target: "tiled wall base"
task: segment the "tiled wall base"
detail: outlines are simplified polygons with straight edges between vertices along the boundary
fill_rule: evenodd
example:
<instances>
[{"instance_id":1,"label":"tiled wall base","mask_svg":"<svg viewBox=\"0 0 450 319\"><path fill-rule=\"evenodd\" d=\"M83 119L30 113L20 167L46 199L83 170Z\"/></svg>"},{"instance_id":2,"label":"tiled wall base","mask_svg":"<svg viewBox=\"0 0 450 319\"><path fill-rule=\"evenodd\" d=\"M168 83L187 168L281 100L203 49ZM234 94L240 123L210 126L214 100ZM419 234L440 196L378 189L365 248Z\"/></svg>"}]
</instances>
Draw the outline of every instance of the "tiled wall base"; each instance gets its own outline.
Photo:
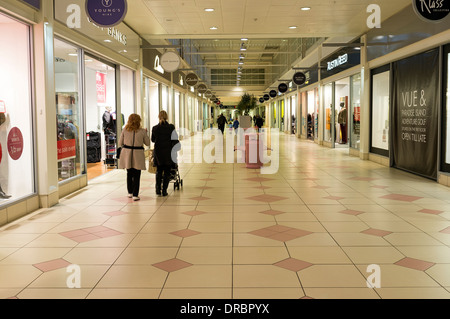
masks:
<instances>
[{"instance_id":1,"label":"tiled wall base","mask_svg":"<svg viewBox=\"0 0 450 319\"><path fill-rule=\"evenodd\" d=\"M35 211L39 209L39 196L37 195L23 201L19 202L4 209L0 210L0 226L10 223Z\"/></svg>"},{"instance_id":2,"label":"tiled wall base","mask_svg":"<svg viewBox=\"0 0 450 319\"><path fill-rule=\"evenodd\" d=\"M387 157L382 156L375 154L369 154L369 160L375 162L384 166L389 167L390 165L390 159Z\"/></svg>"},{"instance_id":3,"label":"tiled wall base","mask_svg":"<svg viewBox=\"0 0 450 319\"><path fill-rule=\"evenodd\" d=\"M450 174L442 173L440 173L439 176L438 180L439 184L446 186L450 186Z\"/></svg>"},{"instance_id":4,"label":"tiled wall base","mask_svg":"<svg viewBox=\"0 0 450 319\"><path fill-rule=\"evenodd\" d=\"M87 186L88 182L87 176L85 175L84 175L80 177L69 182L59 185L59 190L58 195L59 193L59 197L58 199L62 198L70 194Z\"/></svg>"}]
</instances>

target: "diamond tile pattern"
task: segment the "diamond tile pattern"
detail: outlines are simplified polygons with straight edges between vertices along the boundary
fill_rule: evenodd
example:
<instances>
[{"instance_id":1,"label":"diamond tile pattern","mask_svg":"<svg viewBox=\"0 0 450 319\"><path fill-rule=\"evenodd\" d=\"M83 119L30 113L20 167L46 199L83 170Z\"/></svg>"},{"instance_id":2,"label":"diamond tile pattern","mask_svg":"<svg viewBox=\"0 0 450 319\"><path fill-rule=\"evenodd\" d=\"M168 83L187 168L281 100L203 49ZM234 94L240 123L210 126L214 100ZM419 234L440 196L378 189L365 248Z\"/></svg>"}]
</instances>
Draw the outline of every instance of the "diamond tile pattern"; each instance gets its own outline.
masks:
<instances>
[{"instance_id":1,"label":"diamond tile pattern","mask_svg":"<svg viewBox=\"0 0 450 319\"><path fill-rule=\"evenodd\" d=\"M187 229L183 229L185 230L174 231L176 232L171 232L170 234L181 237L186 238L184 237L189 237L194 236L199 234L201 233L193 230Z\"/></svg>"},{"instance_id":2,"label":"diamond tile pattern","mask_svg":"<svg viewBox=\"0 0 450 319\"><path fill-rule=\"evenodd\" d=\"M115 236L123 234L124 233L109 228L104 226L94 226L96 227L91 227L64 232L60 233L60 235L80 243L94 240L104 238Z\"/></svg>"},{"instance_id":3,"label":"diamond tile pattern","mask_svg":"<svg viewBox=\"0 0 450 319\"><path fill-rule=\"evenodd\" d=\"M306 231L290 227L279 225L276 225L254 231L250 232L250 234L275 240L285 242L302 237L312 234L311 232Z\"/></svg>"},{"instance_id":4,"label":"diamond tile pattern","mask_svg":"<svg viewBox=\"0 0 450 319\"><path fill-rule=\"evenodd\" d=\"M313 265L313 264L303 261L293 258L289 258L274 264L274 266L280 267L289 270L296 272L300 271L309 267Z\"/></svg>"},{"instance_id":5,"label":"diamond tile pattern","mask_svg":"<svg viewBox=\"0 0 450 319\"><path fill-rule=\"evenodd\" d=\"M247 199L253 200L259 202L271 203L279 201L289 199L285 197L283 197L272 195L259 195L257 196L250 197Z\"/></svg>"},{"instance_id":6,"label":"diamond tile pattern","mask_svg":"<svg viewBox=\"0 0 450 319\"><path fill-rule=\"evenodd\" d=\"M189 263L175 258L176 259L171 259L166 261L154 264L152 265L155 267L163 270L167 272L174 272L191 266L193 265Z\"/></svg>"},{"instance_id":7,"label":"diamond tile pattern","mask_svg":"<svg viewBox=\"0 0 450 319\"><path fill-rule=\"evenodd\" d=\"M389 231L387 231L377 229L368 229L363 231L360 233L382 237L386 236L388 235L393 233Z\"/></svg>"},{"instance_id":8,"label":"diamond tile pattern","mask_svg":"<svg viewBox=\"0 0 450 319\"><path fill-rule=\"evenodd\" d=\"M395 263L395 265L401 266L421 271L424 271L430 268L436 264L429 262L421 260L410 258L405 258Z\"/></svg>"},{"instance_id":9,"label":"diamond tile pattern","mask_svg":"<svg viewBox=\"0 0 450 319\"><path fill-rule=\"evenodd\" d=\"M423 198L423 197L412 196L399 194L389 194L391 195L386 195L379 198L386 199L399 201L408 202L413 202Z\"/></svg>"},{"instance_id":10,"label":"diamond tile pattern","mask_svg":"<svg viewBox=\"0 0 450 319\"><path fill-rule=\"evenodd\" d=\"M63 259L56 259L54 260L53 260L36 264L32 265L35 267L39 269L44 272L46 272L62 268L65 268L71 264L71 263Z\"/></svg>"}]
</instances>

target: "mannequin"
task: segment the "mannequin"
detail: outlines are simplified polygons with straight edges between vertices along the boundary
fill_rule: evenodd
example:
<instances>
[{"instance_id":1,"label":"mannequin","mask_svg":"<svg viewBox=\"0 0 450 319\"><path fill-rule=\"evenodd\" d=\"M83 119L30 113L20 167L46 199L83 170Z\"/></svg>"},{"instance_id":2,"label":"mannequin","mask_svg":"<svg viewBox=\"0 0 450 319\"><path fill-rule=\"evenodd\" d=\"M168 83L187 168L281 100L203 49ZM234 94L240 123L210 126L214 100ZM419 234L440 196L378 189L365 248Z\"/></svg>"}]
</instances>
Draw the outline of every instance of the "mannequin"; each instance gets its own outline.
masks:
<instances>
[{"instance_id":1,"label":"mannequin","mask_svg":"<svg viewBox=\"0 0 450 319\"><path fill-rule=\"evenodd\" d=\"M340 124L340 128L342 133L342 139L341 144L347 144L347 122L348 114L345 102L340 104L341 110L338 116L338 123Z\"/></svg>"},{"instance_id":2,"label":"mannequin","mask_svg":"<svg viewBox=\"0 0 450 319\"><path fill-rule=\"evenodd\" d=\"M4 113L0 113L0 126L1 126L7 122L7 115ZM7 195L3 190L0 184L0 199L7 199L11 198L11 195ZM2 148L2 146L0 143L0 148ZM1 157L0 159L0 164L1 162Z\"/></svg>"},{"instance_id":3,"label":"mannequin","mask_svg":"<svg viewBox=\"0 0 450 319\"><path fill-rule=\"evenodd\" d=\"M103 121L103 129L106 135L117 132L116 131L115 120L113 114L111 113L112 109L111 107L107 106L102 119Z\"/></svg>"}]
</instances>

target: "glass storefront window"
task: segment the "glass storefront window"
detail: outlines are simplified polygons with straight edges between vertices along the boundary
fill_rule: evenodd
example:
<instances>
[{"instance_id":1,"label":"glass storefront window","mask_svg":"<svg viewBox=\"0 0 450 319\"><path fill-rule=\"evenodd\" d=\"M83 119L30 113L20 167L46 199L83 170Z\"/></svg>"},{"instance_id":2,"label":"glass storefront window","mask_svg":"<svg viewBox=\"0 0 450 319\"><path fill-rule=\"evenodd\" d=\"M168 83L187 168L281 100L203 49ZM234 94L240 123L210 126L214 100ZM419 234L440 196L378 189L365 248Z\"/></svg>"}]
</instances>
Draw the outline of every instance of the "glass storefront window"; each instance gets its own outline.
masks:
<instances>
[{"instance_id":1,"label":"glass storefront window","mask_svg":"<svg viewBox=\"0 0 450 319\"><path fill-rule=\"evenodd\" d=\"M360 129L361 107L361 75L357 74L351 78L351 109L350 128L351 136L350 140L351 144L350 147L356 149L360 150Z\"/></svg>"},{"instance_id":2,"label":"glass storefront window","mask_svg":"<svg viewBox=\"0 0 450 319\"><path fill-rule=\"evenodd\" d=\"M388 156L389 146L389 116L390 94L390 70L374 74L372 76L372 114L371 151L378 154Z\"/></svg>"},{"instance_id":3,"label":"glass storefront window","mask_svg":"<svg viewBox=\"0 0 450 319\"><path fill-rule=\"evenodd\" d=\"M350 82L350 78L346 78L335 82L335 121L336 139L336 143L343 146L348 144L349 136L349 108Z\"/></svg>"},{"instance_id":4,"label":"glass storefront window","mask_svg":"<svg viewBox=\"0 0 450 319\"><path fill-rule=\"evenodd\" d=\"M115 67L107 63L87 55L85 57L85 80L86 94L85 98L86 104L86 130L87 134L86 138L87 148L88 178L90 179L107 172L110 169L114 169L117 161L115 158L117 146L117 126L120 121L121 116L117 116L116 103L116 82Z\"/></svg>"},{"instance_id":5,"label":"glass storefront window","mask_svg":"<svg viewBox=\"0 0 450 319\"><path fill-rule=\"evenodd\" d=\"M58 177L60 182L80 175L85 172L84 162L81 151L84 146L82 139L82 114L80 106L80 84L79 69L81 58L81 50L56 38L54 42L55 66L55 85L57 116L57 137L58 159Z\"/></svg>"},{"instance_id":6,"label":"glass storefront window","mask_svg":"<svg viewBox=\"0 0 450 319\"><path fill-rule=\"evenodd\" d=\"M162 92L162 110L163 110L169 113L169 89L167 86L163 85L162 86L161 90Z\"/></svg>"},{"instance_id":7,"label":"glass storefront window","mask_svg":"<svg viewBox=\"0 0 450 319\"><path fill-rule=\"evenodd\" d=\"M446 83L444 89L444 101L445 105L444 114L444 134L443 132L444 137L443 139L445 144L442 146L444 147L443 152L443 161L442 170L450 173L450 45L445 47L444 60L445 58L444 64L446 67Z\"/></svg>"},{"instance_id":8,"label":"glass storefront window","mask_svg":"<svg viewBox=\"0 0 450 319\"><path fill-rule=\"evenodd\" d=\"M121 92L121 117L118 119L121 120L121 128L123 128L128 121L129 116L135 112L135 96L134 92L135 88L134 71L131 70L125 67L121 66L120 69L120 78L121 86L120 84Z\"/></svg>"},{"instance_id":9,"label":"glass storefront window","mask_svg":"<svg viewBox=\"0 0 450 319\"><path fill-rule=\"evenodd\" d=\"M32 101L30 30L29 26L12 19L0 13L0 34L2 34L0 56L0 175L0 205L9 203L35 193L34 146L33 132Z\"/></svg>"},{"instance_id":10,"label":"glass storefront window","mask_svg":"<svg viewBox=\"0 0 450 319\"><path fill-rule=\"evenodd\" d=\"M333 95L333 84L331 83L324 86L324 140L325 142L329 142L331 143L333 138L334 132L334 114L333 110L334 106Z\"/></svg>"},{"instance_id":11,"label":"glass storefront window","mask_svg":"<svg viewBox=\"0 0 450 319\"><path fill-rule=\"evenodd\" d=\"M148 79L147 87L148 89L148 102L147 109L149 110L150 126L149 131L150 135L154 126L158 125L159 121L158 117L159 115L160 110L159 103L159 83L150 79Z\"/></svg>"},{"instance_id":12,"label":"glass storefront window","mask_svg":"<svg viewBox=\"0 0 450 319\"><path fill-rule=\"evenodd\" d=\"M315 107L316 111L315 111L313 120L314 122L314 137L315 139L319 139L319 122L320 108L319 89L320 88L316 88L315 91Z\"/></svg>"},{"instance_id":13,"label":"glass storefront window","mask_svg":"<svg viewBox=\"0 0 450 319\"><path fill-rule=\"evenodd\" d=\"M313 140L314 138L314 131L315 131L314 127L315 123L314 118L315 114L315 100L316 96L314 91L308 91L307 94L308 101L307 104L307 138Z\"/></svg>"}]
</instances>

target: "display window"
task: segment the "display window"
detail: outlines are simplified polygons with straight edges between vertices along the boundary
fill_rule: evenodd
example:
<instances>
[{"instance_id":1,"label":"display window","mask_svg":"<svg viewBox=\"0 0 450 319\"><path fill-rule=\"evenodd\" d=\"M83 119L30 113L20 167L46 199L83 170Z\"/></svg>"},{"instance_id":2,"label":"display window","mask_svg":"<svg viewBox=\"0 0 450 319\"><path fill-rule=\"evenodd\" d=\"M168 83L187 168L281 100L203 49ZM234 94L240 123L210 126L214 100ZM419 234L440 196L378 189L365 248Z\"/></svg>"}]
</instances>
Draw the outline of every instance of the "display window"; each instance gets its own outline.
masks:
<instances>
[{"instance_id":1,"label":"display window","mask_svg":"<svg viewBox=\"0 0 450 319\"><path fill-rule=\"evenodd\" d=\"M146 78L146 82L147 96L146 95L147 103L146 109L148 110L148 114L149 132L151 132L154 126L158 125L159 121L159 114L160 110L159 105L159 83L151 79Z\"/></svg>"},{"instance_id":2,"label":"display window","mask_svg":"<svg viewBox=\"0 0 450 319\"><path fill-rule=\"evenodd\" d=\"M360 150L360 135L361 129L360 125L361 115L361 76L362 75L358 74L351 77L351 101L350 106L351 110L350 111L351 113L349 131L350 129L350 147L356 149Z\"/></svg>"},{"instance_id":3,"label":"display window","mask_svg":"<svg viewBox=\"0 0 450 319\"><path fill-rule=\"evenodd\" d=\"M385 156L389 156L389 141L390 97L390 66L388 66L372 71L372 86L371 123L371 152L374 153Z\"/></svg>"},{"instance_id":4,"label":"display window","mask_svg":"<svg viewBox=\"0 0 450 319\"><path fill-rule=\"evenodd\" d=\"M169 89L167 86L163 85L161 85L161 94L162 110L167 111L165 112L169 113Z\"/></svg>"},{"instance_id":5,"label":"display window","mask_svg":"<svg viewBox=\"0 0 450 319\"><path fill-rule=\"evenodd\" d=\"M336 137L335 141L337 146L348 146L349 138L349 125L350 127L349 118L349 113L350 84L350 78L346 78L335 82L335 127Z\"/></svg>"},{"instance_id":6,"label":"display window","mask_svg":"<svg viewBox=\"0 0 450 319\"><path fill-rule=\"evenodd\" d=\"M82 50L56 38L54 42L55 66L55 87L57 115L57 139L58 161L58 179L61 182L80 175L86 172L85 163L83 156L84 143L82 137L82 114L80 100L80 77L79 73L82 56Z\"/></svg>"},{"instance_id":7,"label":"display window","mask_svg":"<svg viewBox=\"0 0 450 319\"><path fill-rule=\"evenodd\" d=\"M315 99L316 97L314 89L313 91L308 91L307 94L307 123L307 138L313 140L314 140L315 122L314 117L315 119Z\"/></svg>"},{"instance_id":8,"label":"display window","mask_svg":"<svg viewBox=\"0 0 450 319\"><path fill-rule=\"evenodd\" d=\"M116 168L117 164L116 154L117 146L117 125L121 123L122 114L118 117L116 107L116 69L113 65L92 56L85 55L85 81L86 119L87 167L88 180L96 177Z\"/></svg>"},{"instance_id":9,"label":"display window","mask_svg":"<svg viewBox=\"0 0 450 319\"><path fill-rule=\"evenodd\" d=\"M0 14L0 34L2 34L0 56L0 185L0 205L8 204L35 193L34 139L33 128L31 66L30 27L27 25Z\"/></svg>"},{"instance_id":10,"label":"display window","mask_svg":"<svg viewBox=\"0 0 450 319\"><path fill-rule=\"evenodd\" d=\"M125 67L120 66L120 73L121 105L121 116L119 117L120 123L122 129L126 124L130 115L136 112L135 101L135 81L134 79L135 75L134 71Z\"/></svg>"},{"instance_id":11,"label":"display window","mask_svg":"<svg viewBox=\"0 0 450 319\"><path fill-rule=\"evenodd\" d=\"M442 143L443 141L442 154L442 162L441 169L445 172L450 173L450 45L447 45L444 49L444 78L443 101L444 106L443 117L443 136Z\"/></svg>"},{"instance_id":12,"label":"display window","mask_svg":"<svg viewBox=\"0 0 450 319\"><path fill-rule=\"evenodd\" d=\"M317 88L314 90L315 94L315 109L313 121L314 121L314 137L316 140L319 139L319 125L320 105L319 92L319 88Z\"/></svg>"},{"instance_id":13,"label":"display window","mask_svg":"<svg viewBox=\"0 0 450 319\"><path fill-rule=\"evenodd\" d=\"M333 142L333 137L335 133L334 114L334 101L333 97L334 89L334 83L330 83L324 86L324 141L331 143Z\"/></svg>"},{"instance_id":14,"label":"display window","mask_svg":"<svg viewBox=\"0 0 450 319\"><path fill-rule=\"evenodd\" d=\"M178 130L180 127L180 98L181 96L179 92L175 92L175 126Z\"/></svg>"}]
</instances>

